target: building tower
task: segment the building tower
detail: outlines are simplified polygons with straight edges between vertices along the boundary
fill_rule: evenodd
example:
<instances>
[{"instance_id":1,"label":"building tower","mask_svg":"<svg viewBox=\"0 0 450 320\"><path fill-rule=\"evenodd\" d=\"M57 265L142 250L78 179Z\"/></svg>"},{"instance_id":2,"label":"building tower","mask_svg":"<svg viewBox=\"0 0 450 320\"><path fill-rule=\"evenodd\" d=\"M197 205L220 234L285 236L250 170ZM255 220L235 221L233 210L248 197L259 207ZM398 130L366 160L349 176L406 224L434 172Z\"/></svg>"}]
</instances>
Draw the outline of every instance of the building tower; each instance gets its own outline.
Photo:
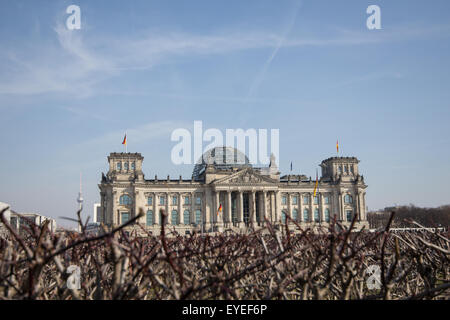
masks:
<instances>
[{"instance_id":1,"label":"building tower","mask_svg":"<svg viewBox=\"0 0 450 320\"><path fill-rule=\"evenodd\" d=\"M84 200L82 196L82 187L81 172L80 175L80 188L77 200L77 202L79 205L79 209L80 211L83 207L83 204Z\"/></svg>"},{"instance_id":2,"label":"building tower","mask_svg":"<svg viewBox=\"0 0 450 320\"><path fill-rule=\"evenodd\" d=\"M80 212L80 218L81 216L81 211L83 207L83 204L84 200L82 196L82 186L81 171L80 174L80 188L77 200L78 205L79 203L79 207L78 209ZM78 231L81 232L81 224L79 223L78 227Z\"/></svg>"}]
</instances>

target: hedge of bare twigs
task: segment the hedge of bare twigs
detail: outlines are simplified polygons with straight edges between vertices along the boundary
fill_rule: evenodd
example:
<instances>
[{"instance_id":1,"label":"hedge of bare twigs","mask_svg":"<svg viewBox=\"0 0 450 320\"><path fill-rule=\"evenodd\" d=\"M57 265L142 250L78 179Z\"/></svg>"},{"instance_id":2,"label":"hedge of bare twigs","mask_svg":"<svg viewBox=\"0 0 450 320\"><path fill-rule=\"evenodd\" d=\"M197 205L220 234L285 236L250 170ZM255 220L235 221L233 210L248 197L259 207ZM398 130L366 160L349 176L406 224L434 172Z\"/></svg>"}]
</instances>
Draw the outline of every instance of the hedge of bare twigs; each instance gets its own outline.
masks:
<instances>
[{"instance_id":1,"label":"hedge of bare twigs","mask_svg":"<svg viewBox=\"0 0 450 320\"><path fill-rule=\"evenodd\" d=\"M384 232L372 233L365 231L332 231L339 228L331 228L320 233L299 229L293 234L286 224L279 231L269 224L266 229L243 235L229 235L203 236L196 234L189 236L169 235L172 231L162 227L161 236L136 237L127 235L123 230L135 223L139 216L131 220L125 225L96 237L89 236L84 232L79 235L53 234L47 231L47 226L32 226L26 234L20 235L8 226L1 212L1 219L10 232L8 238L0 240L0 299L448 299L450 295L449 237L447 232L390 233L388 224ZM71 264L81 267L80 290L67 288L67 280L70 275L67 270ZM379 281L371 282L376 286L368 289L368 281L375 279L367 270L373 264L380 268Z\"/></svg>"}]
</instances>

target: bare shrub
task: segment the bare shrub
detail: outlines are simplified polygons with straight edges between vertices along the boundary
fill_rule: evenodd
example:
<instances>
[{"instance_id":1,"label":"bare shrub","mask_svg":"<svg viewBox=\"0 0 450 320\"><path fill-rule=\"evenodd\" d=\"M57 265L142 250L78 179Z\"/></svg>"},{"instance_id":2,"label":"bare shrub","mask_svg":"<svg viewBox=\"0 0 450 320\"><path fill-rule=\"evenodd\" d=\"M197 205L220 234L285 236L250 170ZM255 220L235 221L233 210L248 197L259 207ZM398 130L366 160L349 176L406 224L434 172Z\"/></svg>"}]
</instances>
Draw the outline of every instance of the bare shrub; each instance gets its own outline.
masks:
<instances>
[{"instance_id":1,"label":"bare shrub","mask_svg":"<svg viewBox=\"0 0 450 320\"><path fill-rule=\"evenodd\" d=\"M266 228L246 234L228 234L179 236L162 224L160 236L137 237L133 232L129 235L124 231L132 225L139 227L136 222L143 212L126 224L95 237L87 235L84 226L81 234L55 234L48 231L47 225L30 227L24 235L18 235L7 223L1 212L1 219L10 234L0 242L0 299L226 299L448 299L450 287L449 276L449 241L448 232L415 232L393 233L389 231L394 215L392 214L384 231L373 233L364 230L358 231L347 229L334 220L330 229L317 232L308 229L304 230L293 222L296 228L294 233L286 223L279 231L266 220ZM81 268L81 286L80 290L67 288L67 269L72 264ZM367 268L376 264L381 270L379 289L369 290L366 284Z\"/></svg>"}]
</instances>

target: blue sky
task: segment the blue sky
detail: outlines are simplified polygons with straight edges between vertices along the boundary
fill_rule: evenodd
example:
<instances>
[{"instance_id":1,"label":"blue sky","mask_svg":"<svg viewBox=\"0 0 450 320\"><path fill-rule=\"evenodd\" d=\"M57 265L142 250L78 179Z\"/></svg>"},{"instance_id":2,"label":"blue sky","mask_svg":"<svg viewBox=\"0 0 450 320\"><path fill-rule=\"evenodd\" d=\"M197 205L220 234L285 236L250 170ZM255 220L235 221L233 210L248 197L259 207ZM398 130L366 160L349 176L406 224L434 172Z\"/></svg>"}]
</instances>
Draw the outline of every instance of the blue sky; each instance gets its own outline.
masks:
<instances>
[{"instance_id":1,"label":"blue sky","mask_svg":"<svg viewBox=\"0 0 450 320\"><path fill-rule=\"evenodd\" d=\"M175 143L169 140L174 128L192 128L194 120L202 120L204 128L253 128L280 128L280 165L282 173L288 173L291 160L296 172L312 176L321 160L335 155L335 143L338 138L342 156L356 156L361 160L360 169L368 185L367 202L370 210L397 204L414 204L422 206L435 206L449 203L450 159L450 40L450 1L350 1L127 1L0 1L0 153L0 201L10 203L15 210L39 212L52 217L74 216L80 171L82 172L86 214L91 214L93 203L99 200L98 185L102 173L107 171L107 154L123 150L121 143L125 130L128 134L128 151L143 153L145 177L183 176L190 179L193 165L174 166L170 161L170 152ZM67 31L65 10L71 3L81 7L81 30ZM371 3L381 7L382 30L366 29L366 9Z\"/></svg>"}]
</instances>

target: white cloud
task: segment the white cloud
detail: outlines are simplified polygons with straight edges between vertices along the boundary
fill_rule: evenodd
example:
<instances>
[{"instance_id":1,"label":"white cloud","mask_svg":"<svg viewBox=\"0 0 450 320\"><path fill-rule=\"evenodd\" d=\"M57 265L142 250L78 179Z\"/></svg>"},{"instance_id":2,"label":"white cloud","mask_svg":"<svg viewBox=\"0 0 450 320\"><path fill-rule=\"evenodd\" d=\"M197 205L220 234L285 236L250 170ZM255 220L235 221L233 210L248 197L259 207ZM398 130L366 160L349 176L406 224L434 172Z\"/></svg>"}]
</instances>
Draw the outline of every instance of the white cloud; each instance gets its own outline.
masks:
<instances>
[{"instance_id":1,"label":"white cloud","mask_svg":"<svg viewBox=\"0 0 450 320\"><path fill-rule=\"evenodd\" d=\"M280 35L268 32L237 31L212 35L198 35L172 32L164 33L150 33L139 38L129 37L120 39L116 38L95 37L91 34L86 40L81 32L67 30L62 26L58 26L54 29L58 41L56 46L50 46L46 43L34 48L33 52L27 54L16 48L9 48L1 55L2 59L0 66L7 71L0 76L0 94L27 95L50 93L70 94L76 96L87 96L95 93L95 86L105 80L130 70L150 69L156 65L187 56L223 54L239 51L264 48L274 48L261 71L254 81L249 92L249 98L257 88L264 77L265 72L275 57L281 46L285 48L308 46L345 46L369 44L393 41L400 41L437 34L448 37L450 26L439 26L428 28L410 28L404 27L392 30L366 31L333 30L328 37L299 37L293 36L287 39L286 34L290 31L295 20L295 15L284 33Z\"/></svg>"}]
</instances>

